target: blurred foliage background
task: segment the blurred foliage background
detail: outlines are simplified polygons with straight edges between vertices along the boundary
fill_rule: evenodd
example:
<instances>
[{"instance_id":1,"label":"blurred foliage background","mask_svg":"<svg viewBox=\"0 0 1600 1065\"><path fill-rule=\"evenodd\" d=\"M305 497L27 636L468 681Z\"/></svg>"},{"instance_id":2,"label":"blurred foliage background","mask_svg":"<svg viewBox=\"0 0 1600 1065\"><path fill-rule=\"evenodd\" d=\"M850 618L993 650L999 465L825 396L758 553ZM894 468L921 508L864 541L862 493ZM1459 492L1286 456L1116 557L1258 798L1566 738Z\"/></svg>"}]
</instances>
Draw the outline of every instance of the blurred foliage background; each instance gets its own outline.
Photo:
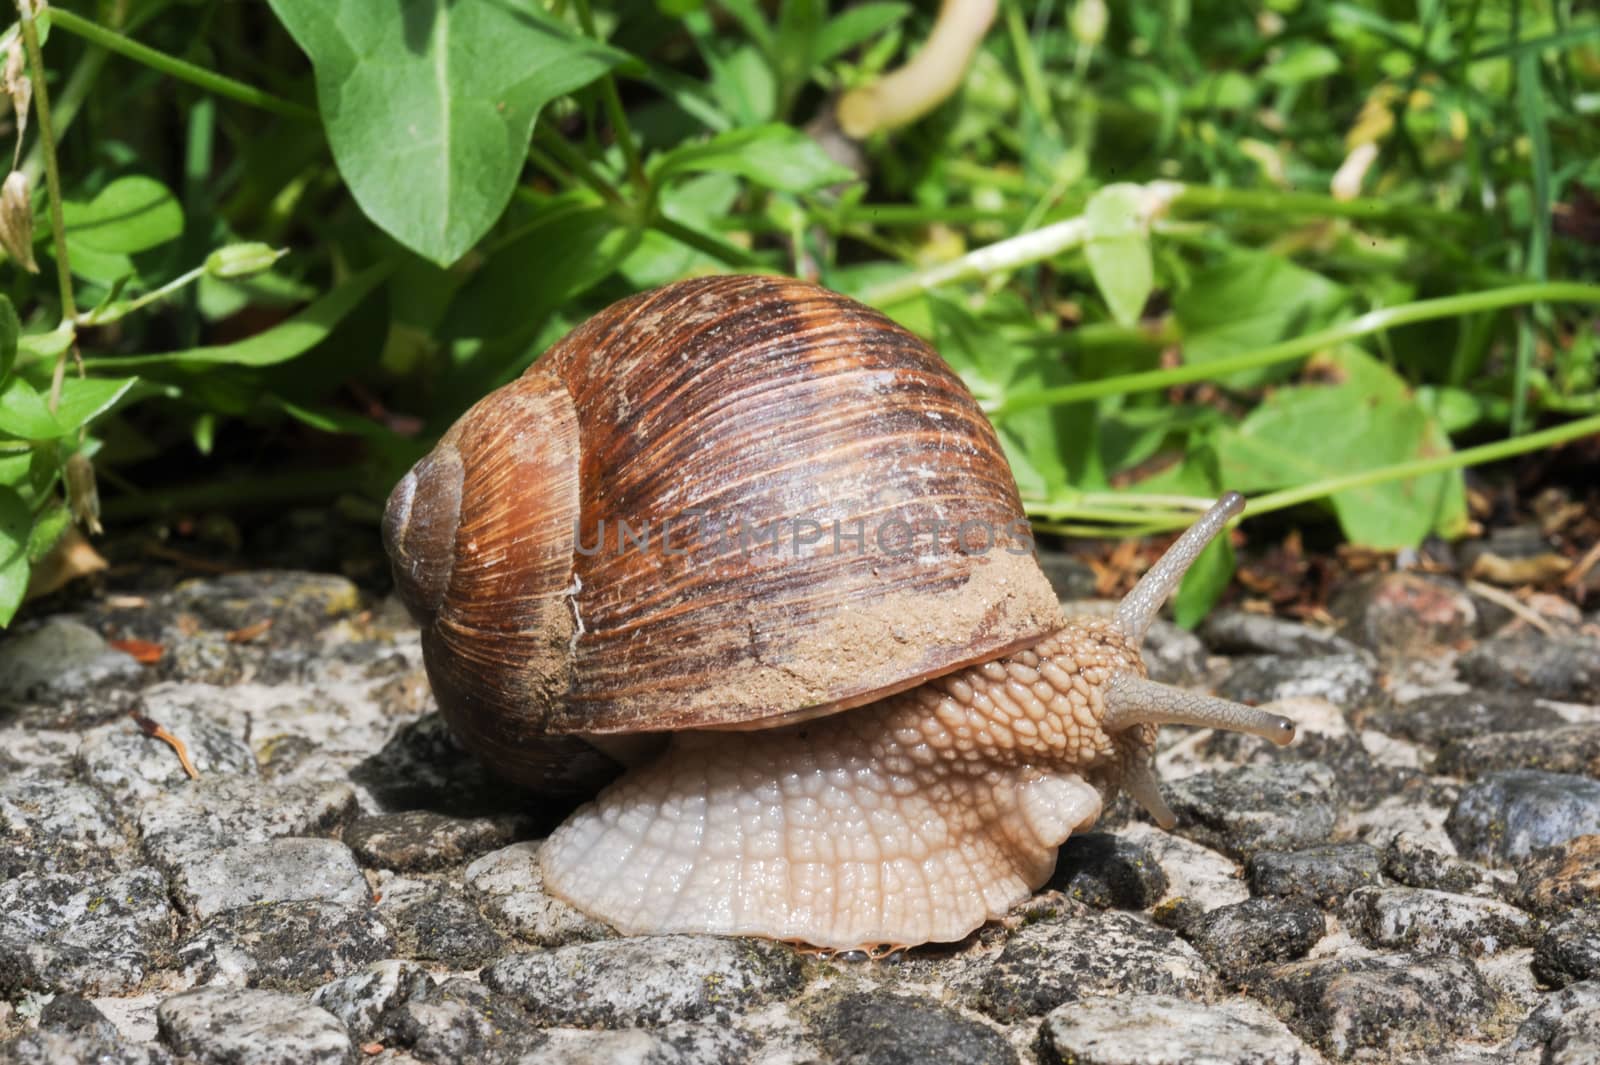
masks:
<instances>
[{"instance_id":1,"label":"blurred foliage background","mask_svg":"<svg viewBox=\"0 0 1600 1065\"><path fill-rule=\"evenodd\" d=\"M877 306L936 344L995 419L1037 526L1069 534L1146 533L1179 526L1223 487L1246 491L1254 515L1289 508L1361 545L1398 549L1467 529L1464 468L1600 433L1600 285L1600 13L1578 0L951 1L974 53L952 96L891 116L909 91L891 75L930 39L942 9L932 2L796 0L275 0L256 4L191 0L18 1L18 21L1 37L15 161L0 216L0 621L14 614L34 569L73 523L93 525L97 484L105 521L330 500L373 525L391 483L471 401L522 371L560 334L615 298L696 273L762 270L804 276ZM1232 567L1225 550L1188 587L1180 611L1201 611Z\"/></svg>"}]
</instances>

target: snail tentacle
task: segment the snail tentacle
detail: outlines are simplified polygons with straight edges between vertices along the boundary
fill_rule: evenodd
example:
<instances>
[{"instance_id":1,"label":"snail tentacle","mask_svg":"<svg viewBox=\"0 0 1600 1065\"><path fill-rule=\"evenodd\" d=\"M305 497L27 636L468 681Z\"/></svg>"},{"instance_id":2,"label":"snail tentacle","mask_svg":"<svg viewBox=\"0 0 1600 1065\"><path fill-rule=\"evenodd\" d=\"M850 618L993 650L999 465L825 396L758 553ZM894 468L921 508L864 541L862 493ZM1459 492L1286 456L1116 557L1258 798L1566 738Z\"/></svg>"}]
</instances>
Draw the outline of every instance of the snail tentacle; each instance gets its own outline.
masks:
<instances>
[{"instance_id":1,"label":"snail tentacle","mask_svg":"<svg viewBox=\"0 0 1600 1065\"><path fill-rule=\"evenodd\" d=\"M1160 791L1158 779L1149 764L1143 761L1136 761L1129 764L1122 777L1122 787L1152 818L1164 830L1171 830L1177 823L1177 817L1166 803Z\"/></svg>"},{"instance_id":2,"label":"snail tentacle","mask_svg":"<svg viewBox=\"0 0 1600 1065\"><path fill-rule=\"evenodd\" d=\"M1112 732L1143 724L1178 724L1221 729L1260 736L1280 746L1289 744L1295 736L1295 725L1287 718L1225 699L1166 685L1127 672L1113 679L1104 697L1105 713L1101 726Z\"/></svg>"},{"instance_id":3,"label":"snail tentacle","mask_svg":"<svg viewBox=\"0 0 1600 1065\"><path fill-rule=\"evenodd\" d=\"M1204 515L1184 532L1140 580L1119 604L1115 615L1118 626L1135 647L1141 646L1145 634L1162 606L1178 586L1187 570L1210 543L1244 508L1245 500L1241 493L1230 491L1222 495Z\"/></svg>"}]
</instances>

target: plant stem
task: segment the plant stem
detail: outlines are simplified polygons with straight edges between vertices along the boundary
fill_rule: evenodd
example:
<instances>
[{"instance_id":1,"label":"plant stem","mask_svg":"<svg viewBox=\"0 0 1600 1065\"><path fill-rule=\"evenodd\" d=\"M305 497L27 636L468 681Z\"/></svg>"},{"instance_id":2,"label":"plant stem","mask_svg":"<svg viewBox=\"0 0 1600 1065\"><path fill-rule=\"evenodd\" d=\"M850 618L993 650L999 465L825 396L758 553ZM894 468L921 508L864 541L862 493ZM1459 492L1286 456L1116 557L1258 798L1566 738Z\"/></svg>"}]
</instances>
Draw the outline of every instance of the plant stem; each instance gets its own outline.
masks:
<instances>
[{"instance_id":1,"label":"plant stem","mask_svg":"<svg viewBox=\"0 0 1600 1065\"><path fill-rule=\"evenodd\" d=\"M608 71L600 77L601 94L616 138L625 158L631 180L641 196L648 196L649 182L645 172L639 148L630 127L613 74ZM581 27L587 36L598 41L595 25L589 0L576 0L575 7Z\"/></svg>"},{"instance_id":2,"label":"plant stem","mask_svg":"<svg viewBox=\"0 0 1600 1065\"><path fill-rule=\"evenodd\" d=\"M102 325L119 320L129 314L166 297L201 278L207 270L203 265L193 269L152 291L121 305L113 304L106 308L104 315L93 311L87 312L79 318L80 324L88 326Z\"/></svg>"},{"instance_id":3,"label":"plant stem","mask_svg":"<svg viewBox=\"0 0 1600 1065\"><path fill-rule=\"evenodd\" d=\"M1600 433L1600 414L1500 441L1446 454L1328 478L1309 484L1266 494L1248 502L1246 514L1257 515L1283 509L1342 491L1496 461Z\"/></svg>"},{"instance_id":4,"label":"plant stem","mask_svg":"<svg viewBox=\"0 0 1600 1065\"><path fill-rule=\"evenodd\" d=\"M763 264L748 251L733 244L700 232L663 215L658 214L652 223L652 228L677 241L729 265L741 268L758 268Z\"/></svg>"},{"instance_id":5,"label":"plant stem","mask_svg":"<svg viewBox=\"0 0 1600 1065\"><path fill-rule=\"evenodd\" d=\"M179 80L191 83L218 95L289 118L314 122L318 120L318 114L312 109L159 51L103 27L93 21L53 6L50 12L52 25Z\"/></svg>"},{"instance_id":6,"label":"plant stem","mask_svg":"<svg viewBox=\"0 0 1600 1065\"><path fill-rule=\"evenodd\" d=\"M102 503L102 517L108 520L127 520L182 511L210 510L241 506L268 506L279 503L331 498L368 487L359 469L328 470L308 470L265 476L237 476L144 494L120 496Z\"/></svg>"},{"instance_id":7,"label":"plant stem","mask_svg":"<svg viewBox=\"0 0 1600 1065\"><path fill-rule=\"evenodd\" d=\"M65 234L64 218L61 202L61 185L52 126L48 87L33 7L34 0L17 0L20 31L25 43L33 80L33 101L36 112L39 142L43 149L54 247L52 257L56 263L63 323L75 322L77 316ZM54 411L59 401L59 382L52 389L49 408ZM60 357L64 364L66 350Z\"/></svg>"},{"instance_id":8,"label":"plant stem","mask_svg":"<svg viewBox=\"0 0 1600 1065\"><path fill-rule=\"evenodd\" d=\"M544 148L562 164L572 171L581 181L604 198L609 204L620 205L624 203L623 197L615 187L596 172L587 159L556 132L541 124L538 130L538 136Z\"/></svg>"},{"instance_id":9,"label":"plant stem","mask_svg":"<svg viewBox=\"0 0 1600 1065\"><path fill-rule=\"evenodd\" d=\"M1023 410L1159 389L1272 365L1397 326L1535 302L1600 303L1600 285L1565 282L1520 285L1422 301L1372 311L1336 326L1235 356L1169 369L1142 372L1013 395L989 413L996 419Z\"/></svg>"}]
</instances>

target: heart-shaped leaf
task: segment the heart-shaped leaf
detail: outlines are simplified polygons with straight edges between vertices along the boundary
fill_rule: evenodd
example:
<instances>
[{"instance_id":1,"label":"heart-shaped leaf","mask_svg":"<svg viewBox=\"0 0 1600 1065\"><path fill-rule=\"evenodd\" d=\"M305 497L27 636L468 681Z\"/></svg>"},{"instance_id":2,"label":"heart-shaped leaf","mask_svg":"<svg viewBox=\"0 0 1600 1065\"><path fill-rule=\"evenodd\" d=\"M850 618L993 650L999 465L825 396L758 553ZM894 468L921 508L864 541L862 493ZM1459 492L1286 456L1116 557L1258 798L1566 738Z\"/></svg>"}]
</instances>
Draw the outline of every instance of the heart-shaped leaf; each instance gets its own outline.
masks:
<instances>
[{"instance_id":1,"label":"heart-shaped leaf","mask_svg":"<svg viewBox=\"0 0 1600 1065\"><path fill-rule=\"evenodd\" d=\"M571 32L529 0L454 2L447 0L400 0L399 4L357 0L271 0L272 8L315 67L319 106L335 160L355 199L367 216L407 247L442 266L454 262L490 228L507 205L526 156L534 121L549 100L588 84L625 58L621 53Z\"/></svg>"}]
</instances>

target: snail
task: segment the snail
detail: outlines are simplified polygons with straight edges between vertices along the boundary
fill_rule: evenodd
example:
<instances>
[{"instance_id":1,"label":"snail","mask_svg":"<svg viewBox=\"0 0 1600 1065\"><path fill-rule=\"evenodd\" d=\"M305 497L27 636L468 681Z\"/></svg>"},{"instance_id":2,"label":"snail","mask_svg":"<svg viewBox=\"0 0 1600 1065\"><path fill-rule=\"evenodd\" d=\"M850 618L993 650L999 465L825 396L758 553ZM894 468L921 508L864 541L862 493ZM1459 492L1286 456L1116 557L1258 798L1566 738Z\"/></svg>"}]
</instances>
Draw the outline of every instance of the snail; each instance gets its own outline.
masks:
<instances>
[{"instance_id":1,"label":"snail","mask_svg":"<svg viewBox=\"0 0 1600 1065\"><path fill-rule=\"evenodd\" d=\"M868 307L814 285L776 277L724 276L685 281L620 301L577 327L519 378L476 403L393 489L382 526L398 592L421 625L424 660L440 710L461 742L497 773L550 790L580 791L627 767L558 828L539 850L546 890L625 933L691 932L756 935L842 951L958 940L1026 898L1050 876L1060 843L1091 824L1120 787L1166 828L1174 824L1149 766L1158 725L1180 723L1249 732L1286 745L1295 729L1285 717L1148 680L1138 649L1156 613L1198 554L1243 506L1230 492L1176 541L1110 616L1067 617L1038 566L1016 486L993 429L962 382L924 342Z\"/></svg>"}]
</instances>

